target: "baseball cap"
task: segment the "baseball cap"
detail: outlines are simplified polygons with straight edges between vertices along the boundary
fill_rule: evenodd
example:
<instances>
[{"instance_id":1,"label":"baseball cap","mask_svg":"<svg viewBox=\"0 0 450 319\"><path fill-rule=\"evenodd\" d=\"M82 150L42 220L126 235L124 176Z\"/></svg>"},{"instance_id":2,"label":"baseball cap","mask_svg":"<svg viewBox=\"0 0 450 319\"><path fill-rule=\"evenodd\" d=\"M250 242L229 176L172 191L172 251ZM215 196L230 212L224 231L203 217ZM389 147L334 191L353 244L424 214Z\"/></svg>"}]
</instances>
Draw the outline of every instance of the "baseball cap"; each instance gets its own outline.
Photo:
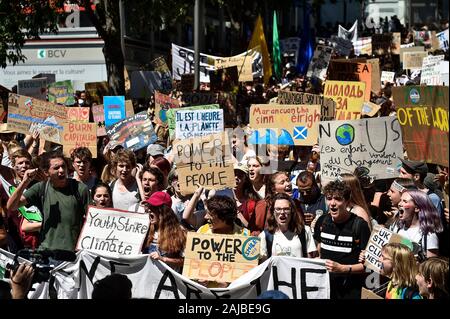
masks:
<instances>
[{"instance_id":1,"label":"baseball cap","mask_svg":"<svg viewBox=\"0 0 450 319\"><path fill-rule=\"evenodd\" d=\"M426 164L426 163L418 161L412 161L404 159L400 159L401 163L402 161L402 166L403 166L405 170L411 173L418 173L422 175L426 175L428 172L428 168Z\"/></svg>"},{"instance_id":2,"label":"baseball cap","mask_svg":"<svg viewBox=\"0 0 450 319\"><path fill-rule=\"evenodd\" d=\"M147 154L154 157L154 156L163 155L164 155L164 151L165 149L162 145L158 144L150 144L147 148Z\"/></svg>"},{"instance_id":3,"label":"baseball cap","mask_svg":"<svg viewBox=\"0 0 450 319\"><path fill-rule=\"evenodd\" d=\"M246 164L239 162L240 163L235 163L234 166L234 170L239 170L245 173L246 174L250 173L249 172L248 166Z\"/></svg>"},{"instance_id":4,"label":"baseball cap","mask_svg":"<svg viewBox=\"0 0 450 319\"><path fill-rule=\"evenodd\" d=\"M172 205L172 201L170 196L168 193L159 191L152 194L151 195L146 201L146 202L152 206L157 207L161 206L166 205L169 207L173 206Z\"/></svg>"}]
</instances>

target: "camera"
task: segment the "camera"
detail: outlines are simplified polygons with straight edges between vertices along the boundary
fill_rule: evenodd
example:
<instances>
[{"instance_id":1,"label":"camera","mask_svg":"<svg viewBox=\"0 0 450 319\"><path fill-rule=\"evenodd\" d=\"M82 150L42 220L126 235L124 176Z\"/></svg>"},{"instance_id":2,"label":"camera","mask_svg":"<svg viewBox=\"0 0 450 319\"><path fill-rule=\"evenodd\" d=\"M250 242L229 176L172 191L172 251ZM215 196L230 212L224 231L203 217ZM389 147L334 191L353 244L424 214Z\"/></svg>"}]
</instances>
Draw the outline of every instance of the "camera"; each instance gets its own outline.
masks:
<instances>
[{"instance_id":1,"label":"camera","mask_svg":"<svg viewBox=\"0 0 450 319\"><path fill-rule=\"evenodd\" d=\"M14 258L14 262L6 264L5 274L5 278L11 278L18 268L20 264L19 257L23 258L31 262L31 264L34 270L34 276L33 274L32 284L36 283L40 283L49 280L51 276L50 273L61 261L68 261L72 262L76 260L76 256L74 252L70 251L62 250L42 250L22 249L17 252Z\"/></svg>"}]
</instances>

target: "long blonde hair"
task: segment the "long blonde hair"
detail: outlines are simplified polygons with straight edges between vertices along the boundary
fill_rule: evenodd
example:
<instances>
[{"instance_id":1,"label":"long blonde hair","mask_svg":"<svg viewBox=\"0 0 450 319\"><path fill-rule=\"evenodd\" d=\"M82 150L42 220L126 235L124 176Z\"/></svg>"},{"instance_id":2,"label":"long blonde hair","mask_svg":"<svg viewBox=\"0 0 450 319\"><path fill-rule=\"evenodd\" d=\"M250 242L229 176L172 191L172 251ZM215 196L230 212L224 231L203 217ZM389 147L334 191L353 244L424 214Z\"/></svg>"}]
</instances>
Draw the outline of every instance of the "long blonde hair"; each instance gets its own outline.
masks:
<instances>
[{"instance_id":1,"label":"long blonde hair","mask_svg":"<svg viewBox=\"0 0 450 319\"><path fill-rule=\"evenodd\" d=\"M416 287L416 280L415 278L418 272L418 266L415 258L413 253L406 245L399 243L389 243L382 248L382 252L383 252L391 258L393 266L391 277L391 281L393 286L399 288Z\"/></svg>"},{"instance_id":2,"label":"long blonde hair","mask_svg":"<svg viewBox=\"0 0 450 319\"><path fill-rule=\"evenodd\" d=\"M364 196L359 180L355 175L347 173L343 173L342 175L341 173L342 180L350 187L351 191L351 196L350 201L354 204L359 206L368 214L368 218L370 222L371 218L370 211ZM372 225L369 223L369 229L372 230Z\"/></svg>"}]
</instances>

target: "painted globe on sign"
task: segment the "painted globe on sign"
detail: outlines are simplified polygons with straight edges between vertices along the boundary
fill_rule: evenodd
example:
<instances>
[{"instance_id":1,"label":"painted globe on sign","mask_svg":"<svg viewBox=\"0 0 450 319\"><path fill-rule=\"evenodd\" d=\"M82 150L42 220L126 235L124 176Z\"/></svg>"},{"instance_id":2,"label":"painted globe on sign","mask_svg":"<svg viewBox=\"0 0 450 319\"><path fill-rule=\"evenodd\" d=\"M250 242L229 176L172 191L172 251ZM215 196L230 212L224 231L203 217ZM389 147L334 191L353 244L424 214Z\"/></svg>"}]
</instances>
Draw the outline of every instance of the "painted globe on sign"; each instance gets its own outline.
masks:
<instances>
[{"instance_id":1,"label":"painted globe on sign","mask_svg":"<svg viewBox=\"0 0 450 319\"><path fill-rule=\"evenodd\" d=\"M340 145L348 145L352 143L354 139L354 134L355 134L353 126L352 126L348 124L344 124L340 126L339 126L336 131L336 139Z\"/></svg>"}]
</instances>

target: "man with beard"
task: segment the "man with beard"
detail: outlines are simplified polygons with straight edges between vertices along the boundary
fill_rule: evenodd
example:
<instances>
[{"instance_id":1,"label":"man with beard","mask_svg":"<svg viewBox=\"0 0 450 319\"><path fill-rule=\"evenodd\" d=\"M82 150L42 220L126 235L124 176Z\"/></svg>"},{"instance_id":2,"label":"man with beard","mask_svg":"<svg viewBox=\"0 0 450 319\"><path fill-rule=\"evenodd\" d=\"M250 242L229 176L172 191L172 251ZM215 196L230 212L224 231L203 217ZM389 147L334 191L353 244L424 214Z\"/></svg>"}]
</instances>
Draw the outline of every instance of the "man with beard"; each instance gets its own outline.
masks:
<instances>
[{"instance_id":1,"label":"man with beard","mask_svg":"<svg viewBox=\"0 0 450 319\"><path fill-rule=\"evenodd\" d=\"M53 249L74 250L82 225L87 206L90 200L90 195L87 186L75 180L68 178L67 164L63 155L57 151L52 151L43 154L41 161L41 168L47 178L47 180L35 184L25 191L25 190L36 177L38 173L38 169L29 169L25 171L24 176L17 188L8 201L7 206L7 210L17 210L19 207L31 205L37 206L43 215L43 219L40 234L40 248L49 249Z\"/></svg>"},{"instance_id":2,"label":"man with beard","mask_svg":"<svg viewBox=\"0 0 450 319\"><path fill-rule=\"evenodd\" d=\"M318 249L321 259L327 259L325 264L330 274L330 281L331 299L361 299L361 289L364 283L364 264L359 262L359 253L366 248L370 235L369 228L365 220L350 212L347 208L350 202L351 190L349 186L344 182L340 181L333 181L325 186L324 191L329 213L321 216L317 221L315 228L314 237L318 244Z\"/></svg>"},{"instance_id":3,"label":"man with beard","mask_svg":"<svg viewBox=\"0 0 450 319\"><path fill-rule=\"evenodd\" d=\"M316 216L319 217L323 213L327 212L327 208L326 204L325 197L321 192L313 173L309 171L302 171L298 176L296 181L298 189L298 199L303 212L304 212L305 224L309 226Z\"/></svg>"}]
</instances>

